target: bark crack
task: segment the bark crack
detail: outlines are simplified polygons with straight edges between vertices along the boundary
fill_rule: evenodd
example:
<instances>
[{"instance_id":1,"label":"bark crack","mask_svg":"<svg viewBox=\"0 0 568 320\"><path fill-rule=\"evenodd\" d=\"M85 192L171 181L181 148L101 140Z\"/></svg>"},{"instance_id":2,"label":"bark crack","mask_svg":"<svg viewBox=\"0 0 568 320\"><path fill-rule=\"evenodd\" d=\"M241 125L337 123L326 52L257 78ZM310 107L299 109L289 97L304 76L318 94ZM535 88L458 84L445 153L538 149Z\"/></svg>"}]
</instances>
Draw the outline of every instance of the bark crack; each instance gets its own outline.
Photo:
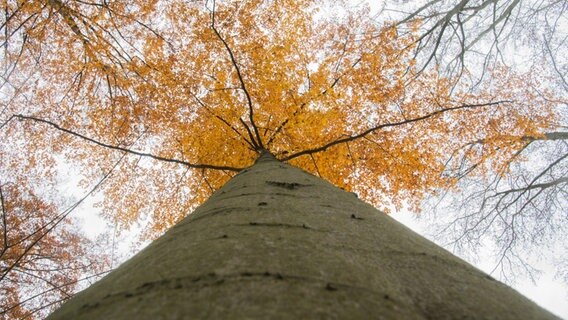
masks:
<instances>
[{"instance_id":1,"label":"bark crack","mask_svg":"<svg viewBox=\"0 0 568 320\"><path fill-rule=\"evenodd\" d=\"M317 229L310 227L305 224L298 225L283 223L277 223L257 222L251 222L248 224L233 224L236 226L250 226L271 227L292 228L298 228L315 231L321 232L325 232L327 231Z\"/></svg>"},{"instance_id":2,"label":"bark crack","mask_svg":"<svg viewBox=\"0 0 568 320\"><path fill-rule=\"evenodd\" d=\"M147 282L135 288L106 295L101 299L92 303L88 303L81 306L82 310L102 307L106 304L116 303L124 299L138 298L155 290L163 290L198 289L213 286L222 285L229 281L261 281L267 279L282 281L295 282L310 284L318 286L323 290L329 291L348 290L364 291L381 297L388 296L383 292L378 292L365 287L313 277L293 275L267 271L262 272L254 271L243 271L238 273L222 274L211 273L195 276L181 277Z\"/></svg>"},{"instance_id":3,"label":"bark crack","mask_svg":"<svg viewBox=\"0 0 568 320\"><path fill-rule=\"evenodd\" d=\"M292 190L296 189L300 187L305 187L310 186L312 185L306 184L302 184L294 182L290 183L291 182L270 181L266 181L266 184L277 187L284 188L291 190Z\"/></svg>"}]
</instances>

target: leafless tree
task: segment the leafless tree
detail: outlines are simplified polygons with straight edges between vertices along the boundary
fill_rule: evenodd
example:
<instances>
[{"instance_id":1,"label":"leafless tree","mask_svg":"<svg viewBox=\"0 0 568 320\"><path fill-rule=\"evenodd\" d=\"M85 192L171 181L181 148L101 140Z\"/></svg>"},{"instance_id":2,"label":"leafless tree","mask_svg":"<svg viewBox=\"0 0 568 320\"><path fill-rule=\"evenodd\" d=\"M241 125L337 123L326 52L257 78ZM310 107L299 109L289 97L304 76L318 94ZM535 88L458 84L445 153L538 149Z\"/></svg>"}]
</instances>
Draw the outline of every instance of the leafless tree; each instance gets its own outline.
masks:
<instances>
[{"instance_id":1,"label":"leafless tree","mask_svg":"<svg viewBox=\"0 0 568 320\"><path fill-rule=\"evenodd\" d=\"M461 253L477 253L481 247L490 248L494 259L494 270L505 280L515 280L515 275L525 274L532 278L539 272L535 266L542 258L549 258L547 262L560 265L565 264L565 260L546 253L562 249L566 244L564 236L568 230L566 211L568 207L568 131L549 132L540 138L527 137L522 149L513 155L504 171L475 179L467 175L475 169L476 163L469 163L456 154L452 160L455 169L447 172L459 180L457 189L446 192L441 196L430 199L428 208L433 209L433 235L444 242L449 247ZM474 144L466 148L476 148Z\"/></svg>"},{"instance_id":2,"label":"leafless tree","mask_svg":"<svg viewBox=\"0 0 568 320\"><path fill-rule=\"evenodd\" d=\"M417 5L407 1L386 6L385 12L391 12L392 18L398 21L397 26L401 35L412 35L415 39L415 53L420 62L421 70L437 65L448 74L459 77L465 74L475 74L478 81L483 78L486 71L500 64L504 65L547 66L546 71L554 74L566 91L566 73L568 68L566 58L561 54L566 51L568 31L566 27L568 20L566 13L568 5L565 1L555 0L508 0L504 1L490 0L485 1L475 0L447 1L433 0L421 5Z\"/></svg>"},{"instance_id":3,"label":"leafless tree","mask_svg":"<svg viewBox=\"0 0 568 320\"><path fill-rule=\"evenodd\" d=\"M409 1L387 4L385 9L397 23L399 35L414 37L414 52L421 72L434 67L455 78L456 83L474 89L479 83L489 80L491 70L499 66L505 66L520 72L537 71L559 104L557 126L537 137L524 137L521 149L510 157L509 165L501 171L489 173L483 178L472 178L478 164L470 162L459 152L448 157L448 174L458 181L457 188L432 197L425 207L425 212L430 210L436 237L452 248L465 254L475 252L485 244L494 244L495 271L503 276L515 274L520 270L532 276L535 272L533 254L540 257L543 248L553 249L568 246L563 236L567 232L568 184L568 98L568 55L568 2L556 0L473 0L447 1L434 0L415 5ZM482 147L480 141L473 141L463 146L462 152L475 150ZM553 262L564 265L566 260L555 257Z\"/></svg>"}]
</instances>

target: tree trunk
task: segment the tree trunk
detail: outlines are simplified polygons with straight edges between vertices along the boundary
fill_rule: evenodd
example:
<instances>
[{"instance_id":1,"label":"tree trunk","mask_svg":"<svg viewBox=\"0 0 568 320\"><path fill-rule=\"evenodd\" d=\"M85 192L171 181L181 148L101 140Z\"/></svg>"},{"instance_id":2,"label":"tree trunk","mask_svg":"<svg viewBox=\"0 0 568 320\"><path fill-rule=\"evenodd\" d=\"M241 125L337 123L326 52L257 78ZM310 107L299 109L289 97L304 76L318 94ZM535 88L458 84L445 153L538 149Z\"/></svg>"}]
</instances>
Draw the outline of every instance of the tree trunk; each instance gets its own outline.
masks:
<instances>
[{"instance_id":1,"label":"tree trunk","mask_svg":"<svg viewBox=\"0 0 568 320\"><path fill-rule=\"evenodd\" d=\"M200 319L248 318L309 319L313 318L370 319L556 319L553 315L513 290L425 239L369 205L357 199L356 195L341 190L323 180L292 166L280 162L265 153L253 166L239 173L194 212L146 248L97 283L78 294L50 316L50 319Z\"/></svg>"}]
</instances>

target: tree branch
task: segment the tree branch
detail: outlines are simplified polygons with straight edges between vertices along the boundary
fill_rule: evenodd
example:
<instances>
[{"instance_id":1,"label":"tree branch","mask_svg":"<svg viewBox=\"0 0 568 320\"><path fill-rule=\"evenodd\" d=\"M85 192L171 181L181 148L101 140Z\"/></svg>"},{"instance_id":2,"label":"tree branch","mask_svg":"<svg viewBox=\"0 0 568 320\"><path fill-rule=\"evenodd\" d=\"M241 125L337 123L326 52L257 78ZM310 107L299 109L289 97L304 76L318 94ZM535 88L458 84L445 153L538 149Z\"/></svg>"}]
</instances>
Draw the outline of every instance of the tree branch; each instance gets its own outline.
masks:
<instances>
[{"instance_id":1,"label":"tree branch","mask_svg":"<svg viewBox=\"0 0 568 320\"><path fill-rule=\"evenodd\" d=\"M58 290L60 288L51 288L46 290L45 290L27 298L26 299L6 308L7 309L0 310L0 314L5 314L10 311L14 309L27 303L28 302L41 296L52 291ZM99 277L108 273L113 270L107 270L99 273L90 275L79 279L70 281L63 284L58 287L64 287L74 285L82 281L89 280L89 279Z\"/></svg>"},{"instance_id":2,"label":"tree branch","mask_svg":"<svg viewBox=\"0 0 568 320\"><path fill-rule=\"evenodd\" d=\"M0 254L0 258L8 248L8 244L7 231L8 233L7 226L7 210L5 204L4 195L3 197L2 186L0 182L0 198L2 213L2 219L3 239L3 245Z\"/></svg>"},{"instance_id":3,"label":"tree branch","mask_svg":"<svg viewBox=\"0 0 568 320\"><path fill-rule=\"evenodd\" d=\"M530 139L533 140L568 140L568 132L565 132L560 131L556 132L549 132L544 134L544 139L532 138Z\"/></svg>"},{"instance_id":4,"label":"tree branch","mask_svg":"<svg viewBox=\"0 0 568 320\"><path fill-rule=\"evenodd\" d=\"M293 113L293 114L278 125L271 135L267 144L269 148L275 138L288 123L292 119L296 117L304 108L310 101L306 101L301 104ZM333 81L330 86L322 91L318 96L319 97L324 96L337 85L342 78L346 75L347 71L345 71L336 78ZM358 65L361 61L363 57L360 57L354 61L351 66L351 69Z\"/></svg>"},{"instance_id":5,"label":"tree branch","mask_svg":"<svg viewBox=\"0 0 568 320\"><path fill-rule=\"evenodd\" d=\"M239 67L234 56L233 52L226 41L221 35L215 26L215 1L213 1L213 7L211 28L223 44L229 55L232 63L235 69L242 89L244 93L246 98L249 111L249 120L253 129L256 138L252 141L258 149L265 149L260 134L256 125L254 121L254 110L252 100L250 95L245 85L243 77ZM247 126L247 131L251 130Z\"/></svg>"},{"instance_id":6,"label":"tree branch","mask_svg":"<svg viewBox=\"0 0 568 320\"><path fill-rule=\"evenodd\" d=\"M518 188L509 189L504 191L496 192L494 196L499 196L506 195L517 192L525 192L529 190L536 189L546 189L564 183L568 183L568 177L563 177L558 179L557 179L547 182L536 184L530 184L524 187Z\"/></svg>"},{"instance_id":7,"label":"tree branch","mask_svg":"<svg viewBox=\"0 0 568 320\"><path fill-rule=\"evenodd\" d=\"M167 158L151 154L133 150L101 142L91 138L62 127L57 124L50 121L32 116L27 116L19 114L11 116L8 121L14 118L25 120L29 120L41 123L46 124L58 130L94 144L110 149L124 152L135 155L146 157L165 162L180 164L191 168L200 169L225 170L238 172L243 169L229 166L215 165L192 163L176 159Z\"/></svg>"},{"instance_id":8,"label":"tree branch","mask_svg":"<svg viewBox=\"0 0 568 320\"><path fill-rule=\"evenodd\" d=\"M382 124L368 129L359 134L335 140L319 147L304 150L290 155L281 159L281 161L288 161L297 157L324 151L333 146L358 139L364 137L373 132L388 127L393 127L420 121L427 119L446 112L464 109L470 109L495 105L498 105L509 101L499 101L483 104L476 104L472 105L466 104L460 106L441 109L416 118L408 119L402 121Z\"/></svg>"},{"instance_id":9,"label":"tree branch","mask_svg":"<svg viewBox=\"0 0 568 320\"><path fill-rule=\"evenodd\" d=\"M535 187L535 183L548 172L554 167L567 158L568 158L568 153L567 153L560 157L550 164L536 176L524 187L519 189L520 193L516 198L509 202L509 205L505 206L507 207L518 201L522 196L530 190L535 188L539 188L541 190L546 189L542 187ZM499 192L490 197L496 197L500 196L501 200L506 195L515 191L516 193L517 189L512 191ZM544 182L541 186L546 184ZM562 184L562 181L558 182ZM563 180L562 178L558 180Z\"/></svg>"},{"instance_id":10,"label":"tree branch","mask_svg":"<svg viewBox=\"0 0 568 320\"><path fill-rule=\"evenodd\" d=\"M242 138L244 142L254 150L255 146L246 138L233 126L227 121L225 119L218 115L202 101L192 92L188 90L190 94L197 101L200 106L204 108L211 114L222 122L238 135L238 136ZM249 132L249 137L250 135L250 130ZM247 129L249 128L244 127Z\"/></svg>"}]
</instances>

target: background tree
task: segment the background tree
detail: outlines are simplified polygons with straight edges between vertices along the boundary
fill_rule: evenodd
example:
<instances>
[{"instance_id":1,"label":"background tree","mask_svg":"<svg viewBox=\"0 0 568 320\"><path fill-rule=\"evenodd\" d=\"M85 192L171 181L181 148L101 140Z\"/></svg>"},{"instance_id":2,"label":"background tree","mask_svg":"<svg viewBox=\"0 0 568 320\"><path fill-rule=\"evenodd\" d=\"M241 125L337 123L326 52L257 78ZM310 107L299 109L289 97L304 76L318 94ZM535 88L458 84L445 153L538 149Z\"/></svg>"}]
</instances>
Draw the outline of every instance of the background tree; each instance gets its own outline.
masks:
<instances>
[{"instance_id":1,"label":"background tree","mask_svg":"<svg viewBox=\"0 0 568 320\"><path fill-rule=\"evenodd\" d=\"M62 301L71 297L82 281L101 275L101 270L106 266L104 262L105 256L104 251L96 252L97 244L86 239L67 217L74 207L58 213L54 205L45 203L29 189L4 183L0 191L0 196L2 207L2 234L0 256L1 303L3 316L10 318L26 318L45 315Z\"/></svg>"},{"instance_id":2,"label":"background tree","mask_svg":"<svg viewBox=\"0 0 568 320\"><path fill-rule=\"evenodd\" d=\"M433 0L422 4L406 2L403 7L393 2L385 4L385 13L389 13L392 19L396 20L400 32L414 34L417 28L415 57L420 57L419 70L426 70L429 66L438 65L447 74L459 76L473 73L478 77L473 80L481 80L488 71L500 65L527 68L545 68L548 74L554 75L555 82L566 90L566 60L560 53L565 49L566 27L567 20L565 14L568 8L565 2L556 0L538 1L525 0L487 1L465 0L454 2L446 2Z\"/></svg>"},{"instance_id":3,"label":"background tree","mask_svg":"<svg viewBox=\"0 0 568 320\"><path fill-rule=\"evenodd\" d=\"M431 216L436 226L431 234L463 254L478 252L489 241L495 260L495 270L499 270L501 277L512 280L511 275L523 273L532 277L538 273L530 258L544 248L566 248L564 237L567 227L564 209L568 204L565 189L568 181L566 141L568 137L566 103L568 62L562 54L567 50L567 4L563 1L464 1L455 2L430 1L420 6L406 3L404 9L398 10L393 2L387 6L399 18L398 29L401 33L417 34L414 50L419 70L427 70L434 65L445 74L470 83L473 87L492 77L491 71L501 64L517 70L532 70L556 96L558 120L555 126L548 129L539 137L523 137L522 146L501 170L492 170L482 179L472 172L480 169L478 163L462 156L483 149L483 141L473 140L465 143L448 158L447 173L460 180L458 190L440 190L441 197L435 197L427 205L444 213ZM565 259L554 259L560 275L566 276Z\"/></svg>"},{"instance_id":4,"label":"background tree","mask_svg":"<svg viewBox=\"0 0 568 320\"><path fill-rule=\"evenodd\" d=\"M50 185L57 183L58 164L63 160L81 169L81 185L105 195L101 203L102 214L124 231L136 223L145 223L142 239L151 239L164 232L241 169L251 164L261 150L269 150L282 160L290 162L358 195L381 209L408 205L418 211L424 197L434 192L454 187L461 177L447 172L456 162L448 160L448 155L459 154L459 162L476 165L467 175L480 178L503 171L530 139L536 140L559 125L558 104L541 79L528 73L515 73L505 67L489 67L487 81L480 81L476 87L417 64L414 54L421 37L418 23L412 33L400 34L392 23L379 24L368 15L368 8L343 1L115 1L92 2L58 1L5 2L4 79L2 86L1 188L30 188L42 203L54 205L54 212L64 212ZM3 307L5 313L13 307L14 300ZM33 235L34 229L25 226L22 231ZM5 203L19 201L11 196ZM472 143L479 147L466 149ZM12 209L4 211L8 218Z\"/></svg>"}]
</instances>

